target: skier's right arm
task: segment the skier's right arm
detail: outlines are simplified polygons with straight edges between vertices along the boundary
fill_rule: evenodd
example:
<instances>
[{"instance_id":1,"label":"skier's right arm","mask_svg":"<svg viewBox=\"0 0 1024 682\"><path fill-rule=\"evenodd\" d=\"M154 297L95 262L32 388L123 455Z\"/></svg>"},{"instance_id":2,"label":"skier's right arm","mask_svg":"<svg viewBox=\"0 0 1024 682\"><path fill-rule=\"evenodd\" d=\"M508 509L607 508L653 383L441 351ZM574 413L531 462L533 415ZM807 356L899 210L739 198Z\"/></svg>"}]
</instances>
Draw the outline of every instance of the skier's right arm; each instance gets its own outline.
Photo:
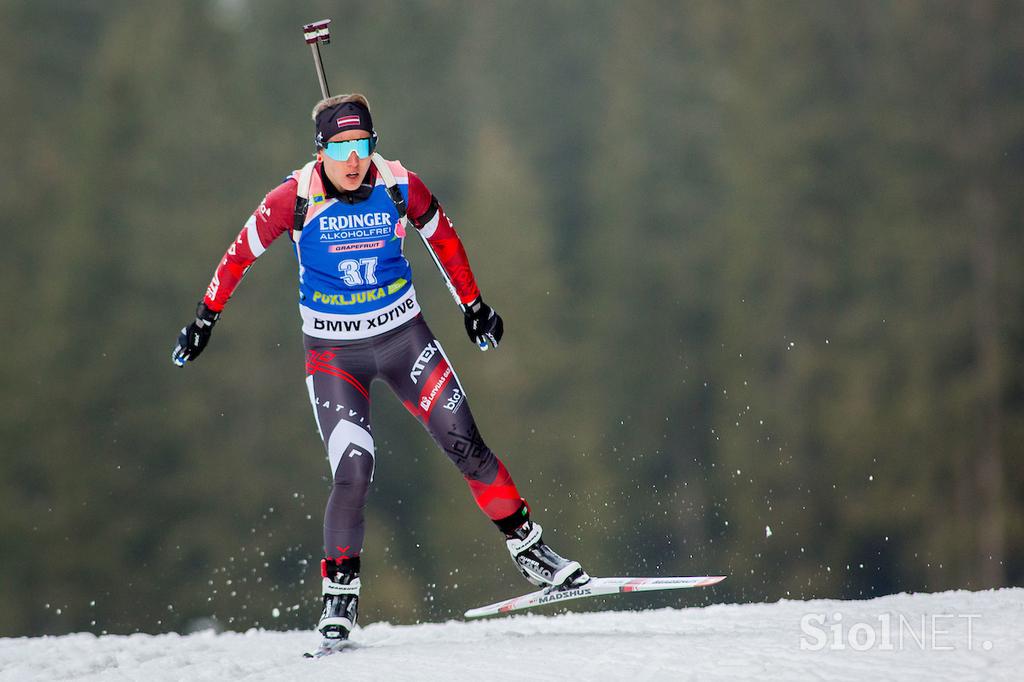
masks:
<instances>
[{"instance_id":1,"label":"skier's right arm","mask_svg":"<svg viewBox=\"0 0 1024 682\"><path fill-rule=\"evenodd\" d=\"M275 239L292 228L296 195L297 181L294 174L268 194L246 222L218 265L202 299L197 307L195 320L181 330L176 346L172 353L172 362L182 368L187 361L196 359L207 345L213 327L238 284L253 263Z\"/></svg>"}]
</instances>

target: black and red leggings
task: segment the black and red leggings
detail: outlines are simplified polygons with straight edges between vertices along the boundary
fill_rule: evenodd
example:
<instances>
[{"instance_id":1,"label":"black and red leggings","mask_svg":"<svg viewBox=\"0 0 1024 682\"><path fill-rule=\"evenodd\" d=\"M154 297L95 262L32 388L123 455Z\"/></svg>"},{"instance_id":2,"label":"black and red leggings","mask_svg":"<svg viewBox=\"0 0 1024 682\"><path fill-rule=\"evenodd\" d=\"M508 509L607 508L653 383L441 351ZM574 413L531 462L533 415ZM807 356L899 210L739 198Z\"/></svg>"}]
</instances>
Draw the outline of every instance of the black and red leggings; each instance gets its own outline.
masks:
<instances>
[{"instance_id":1,"label":"black and red leggings","mask_svg":"<svg viewBox=\"0 0 1024 682\"><path fill-rule=\"evenodd\" d=\"M351 341L324 340L304 335L307 383L319 430L325 445L334 478L324 517L325 557L338 559L360 555L364 537L364 508L373 473L375 452L371 426L369 386L374 379L384 380L463 474L480 509L494 521L508 518L522 508L523 502L503 462L487 446L479 433L462 388L441 347L421 315L392 331L371 338Z\"/></svg>"}]
</instances>

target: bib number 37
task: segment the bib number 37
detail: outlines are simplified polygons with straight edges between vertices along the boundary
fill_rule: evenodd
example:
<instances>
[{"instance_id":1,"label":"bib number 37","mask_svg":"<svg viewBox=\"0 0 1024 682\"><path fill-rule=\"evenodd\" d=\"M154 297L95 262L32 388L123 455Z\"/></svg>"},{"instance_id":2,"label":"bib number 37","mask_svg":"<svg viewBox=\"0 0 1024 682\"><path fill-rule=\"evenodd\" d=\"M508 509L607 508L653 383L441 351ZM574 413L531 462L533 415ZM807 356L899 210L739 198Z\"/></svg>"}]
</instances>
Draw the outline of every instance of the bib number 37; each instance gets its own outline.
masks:
<instances>
[{"instance_id":1,"label":"bib number 37","mask_svg":"<svg viewBox=\"0 0 1024 682\"><path fill-rule=\"evenodd\" d=\"M352 259L341 261L338 266L339 271L345 284L349 286L357 286L365 284L377 284L377 280L375 275L375 271L377 264L377 257L372 258Z\"/></svg>"}]
</instances>

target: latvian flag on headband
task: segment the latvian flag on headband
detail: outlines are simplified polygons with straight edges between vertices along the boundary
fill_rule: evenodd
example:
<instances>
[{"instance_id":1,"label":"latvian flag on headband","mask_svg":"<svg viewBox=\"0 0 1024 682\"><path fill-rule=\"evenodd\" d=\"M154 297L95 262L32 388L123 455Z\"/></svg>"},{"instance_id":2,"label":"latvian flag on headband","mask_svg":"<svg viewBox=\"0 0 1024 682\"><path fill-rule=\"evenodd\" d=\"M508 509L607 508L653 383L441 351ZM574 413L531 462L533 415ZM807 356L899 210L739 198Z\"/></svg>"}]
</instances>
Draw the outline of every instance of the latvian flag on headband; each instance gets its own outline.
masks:
<instances>
[{"instance_id":1,"label":"latvian flag on headband","mask_svg":"<svg viewBox=\"0 0 1024 682\"><path fill-rule=\"evenodd\" d=\"M352 115L348 116L345 116L337 119L336 124L339 129L348 126L358 125L360 123L360 119L358 115Z\"/></svg>"}]
</instances>

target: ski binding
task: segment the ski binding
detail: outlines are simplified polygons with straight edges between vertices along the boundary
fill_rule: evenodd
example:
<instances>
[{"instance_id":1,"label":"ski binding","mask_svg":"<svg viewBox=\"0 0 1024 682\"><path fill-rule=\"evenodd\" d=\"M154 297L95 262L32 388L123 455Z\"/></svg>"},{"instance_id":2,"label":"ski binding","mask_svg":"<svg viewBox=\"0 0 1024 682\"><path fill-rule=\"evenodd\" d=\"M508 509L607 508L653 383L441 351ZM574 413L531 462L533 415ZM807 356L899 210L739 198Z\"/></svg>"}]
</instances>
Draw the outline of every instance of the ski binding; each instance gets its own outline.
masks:
<instances>
[{"instance_id":1,"label":"ski binding","mask_svg":"<svg viewBox=\"0 0 1024 682\"><path fill-rule=\"evenodd\" d=\"M324 637L319 646L315 651L303 653L303 657L315 659L322 658L337 653L358 648L360 645L346 638L330 638Z\"/></svg>"}]
</instances>

